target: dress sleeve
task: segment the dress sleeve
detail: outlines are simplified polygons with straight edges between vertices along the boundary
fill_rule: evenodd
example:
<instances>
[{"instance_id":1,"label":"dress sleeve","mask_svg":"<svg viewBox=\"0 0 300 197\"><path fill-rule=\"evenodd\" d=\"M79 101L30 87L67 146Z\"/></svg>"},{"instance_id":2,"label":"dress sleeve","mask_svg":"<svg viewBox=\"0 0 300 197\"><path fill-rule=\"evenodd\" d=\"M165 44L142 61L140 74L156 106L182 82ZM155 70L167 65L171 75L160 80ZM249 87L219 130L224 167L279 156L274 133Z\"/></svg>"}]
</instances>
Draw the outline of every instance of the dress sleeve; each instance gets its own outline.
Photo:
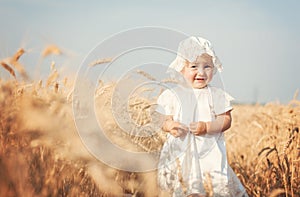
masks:
<instances>
[{"instance_id":1,"label":"dress sleeve","mask_svg":"<svg viewBox=\"0 0 300 197\"><path fill-rule=\"evenodd\" d=\"M235 100L234 99L233 97L226 92L221 89L217 88L213 88L212 91L213 105L214 111L216 115L222 114L229 111L233 109L232 104L231 106L231 101Z\"/></svg>"},{"instance_id":2,"label":"dress sleeve","mask_svg":"<svg viewBox=\"0 0 300 197\"><path fill-rule=\"evenodd\" d=\"M164 90L161 95L158 97L157 102L157 106L156 111L162 114L167 115L174 115L174 103L173 101L174 97L173 93L169 90Z\"/></svg>"}]
</instances>

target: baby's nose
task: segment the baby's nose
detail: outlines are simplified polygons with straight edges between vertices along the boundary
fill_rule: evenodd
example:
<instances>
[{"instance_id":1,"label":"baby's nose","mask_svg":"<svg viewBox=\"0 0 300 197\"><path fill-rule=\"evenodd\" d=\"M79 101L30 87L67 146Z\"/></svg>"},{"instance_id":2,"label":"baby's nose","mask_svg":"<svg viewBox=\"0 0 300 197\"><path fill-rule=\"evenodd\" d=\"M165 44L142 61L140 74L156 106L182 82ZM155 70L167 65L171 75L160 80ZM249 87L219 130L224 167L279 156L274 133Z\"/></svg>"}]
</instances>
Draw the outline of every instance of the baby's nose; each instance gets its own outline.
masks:
<instances>
[{"instance_id":1,"label":"baby's nose","mask_svg":"<svg viewBox=\"0 0 300 197\"><path fill-rule=\"evenodd\" d=\"M199 74L203 74L204 73L204 69L202 67L198 67L197 72Z\"/></svg>"}]
</instances>

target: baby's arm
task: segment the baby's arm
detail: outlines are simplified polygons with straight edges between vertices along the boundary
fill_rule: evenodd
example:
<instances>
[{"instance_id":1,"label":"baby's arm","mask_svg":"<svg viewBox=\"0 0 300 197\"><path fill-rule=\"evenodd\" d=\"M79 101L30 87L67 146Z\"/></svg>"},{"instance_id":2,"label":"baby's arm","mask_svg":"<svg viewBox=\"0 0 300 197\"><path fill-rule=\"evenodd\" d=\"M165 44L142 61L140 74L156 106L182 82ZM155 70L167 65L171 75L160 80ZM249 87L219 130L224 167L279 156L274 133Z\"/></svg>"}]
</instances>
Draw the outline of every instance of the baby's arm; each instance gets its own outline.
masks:
<instances>
[{"instance_id":1,"label":"baby's arm","mask_svg":"<svg viewBox=\"0 0 300 197\"><path fill-rule=\"evenodd\" d=\"M193 134L198 135L210 134L214 134L218 133L223 132L230 128L231 124L231 115L230 111L225 112L225 113L218 115L217 116L215 120L210 122L201 122L203 121L197 122L192 122L190 125L190 129Z\"/></svg>"},{"instance_id":2,"label":"baby's arm","mask_svg":"<svg viewBox=\"0 0 300 197\"><path fill-rule=\"evenodd\" d=\"M188 132L188 127L181 123L176 121L174 121L172 116L164 116L164 120L162 125L162 129L163 131L168 132L175 137L179 137Z\"/></svg>"},{"instance_id":3,"label":"baby's arm","mask_svg":"<svg viewBox=\"0 0 300 197\"><path fill-rule=\"evenodd\" d=\"M218 114L215 120L211 122L208 122L206 123L207 127L207 132L208 134L212 134L216 133L223 132L230 128L232 119L231 116L231 112L229 111L219 115Z\"/></svg>"}]
</instances>

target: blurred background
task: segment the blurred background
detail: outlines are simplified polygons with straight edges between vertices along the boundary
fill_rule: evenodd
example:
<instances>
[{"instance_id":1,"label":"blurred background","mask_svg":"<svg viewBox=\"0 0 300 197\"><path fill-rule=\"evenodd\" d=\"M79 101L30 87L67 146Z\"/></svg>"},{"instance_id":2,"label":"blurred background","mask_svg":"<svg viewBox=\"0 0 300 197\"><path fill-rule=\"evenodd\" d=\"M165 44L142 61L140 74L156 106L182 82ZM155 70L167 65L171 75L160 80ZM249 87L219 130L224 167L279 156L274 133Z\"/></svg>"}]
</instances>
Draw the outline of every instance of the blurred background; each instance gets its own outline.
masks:
<instances>
[{"instance_id":1,"label":"blurred background","mask_svg":"<svg viewBox=\"0 0 300 197\"><path fill-rule=\"evenodd\" d=\"M298 56L300 49L300 15L299 10L300 2L295 0L281 1L227 1L176 1L162 0L140 1L136 0L128 1L99 1L93 0L89 1L77 0L73 1L45 0L0 0L0 60L12 56L21 46L27 52L19 59L25 66L27 70L33 70L32 77L37 78L48 76L51 62L54 58L59 71L73 74L77 72L81 63L91 50L104 40L113 35L123 31L138 27L149 26L155 26L167 28L191 35L201 36L210 40L214 46L216 52L223 64L224 68L222 75L224 87L235 99L237 103L259 103L274 102L287 103L292 100L296 92L300 87L300 67ZM60 48L63 52L62 56L41 58L41 53L45 47L52 44ZM8 73L1 67L0 72L0 78L10 77Z\"/></svg>"}]
</instances>

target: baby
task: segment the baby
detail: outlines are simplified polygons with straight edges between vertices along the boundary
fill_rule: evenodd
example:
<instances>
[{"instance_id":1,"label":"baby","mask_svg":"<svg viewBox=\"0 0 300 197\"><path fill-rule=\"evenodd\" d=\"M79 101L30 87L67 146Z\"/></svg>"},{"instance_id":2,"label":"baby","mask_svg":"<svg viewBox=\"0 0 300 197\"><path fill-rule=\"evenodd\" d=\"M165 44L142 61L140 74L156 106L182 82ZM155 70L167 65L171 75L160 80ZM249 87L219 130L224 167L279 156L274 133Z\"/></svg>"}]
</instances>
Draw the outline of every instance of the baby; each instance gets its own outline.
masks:
<instances>
[{"instance_id":1,"label":"baby","mask_svg":"<svg viewBox=\"0 0 300 197\"><path fill-rule=\"evenodd\" d=\"M210 85L209 84L217 70L222 71L222 66L209 41L200 37L189 37L181 42L178 49L177 56L169 67L182 74L188 85L179 85L174 88L165 90L159 97L157 102L161 107L157 111L164 115L165 119L161 129L168 133L168 138L164 144L161 152L158 171L158 180L161 188L170 191L173 196L205 196L209 191L205 191L205 184L211 184L213 196L247 196L244 188L229 165L227 161L225 141L223 133L231 126L231 113L232 107L230 103L233 98L221 89Z\"/></svg>"}]
</instances>

